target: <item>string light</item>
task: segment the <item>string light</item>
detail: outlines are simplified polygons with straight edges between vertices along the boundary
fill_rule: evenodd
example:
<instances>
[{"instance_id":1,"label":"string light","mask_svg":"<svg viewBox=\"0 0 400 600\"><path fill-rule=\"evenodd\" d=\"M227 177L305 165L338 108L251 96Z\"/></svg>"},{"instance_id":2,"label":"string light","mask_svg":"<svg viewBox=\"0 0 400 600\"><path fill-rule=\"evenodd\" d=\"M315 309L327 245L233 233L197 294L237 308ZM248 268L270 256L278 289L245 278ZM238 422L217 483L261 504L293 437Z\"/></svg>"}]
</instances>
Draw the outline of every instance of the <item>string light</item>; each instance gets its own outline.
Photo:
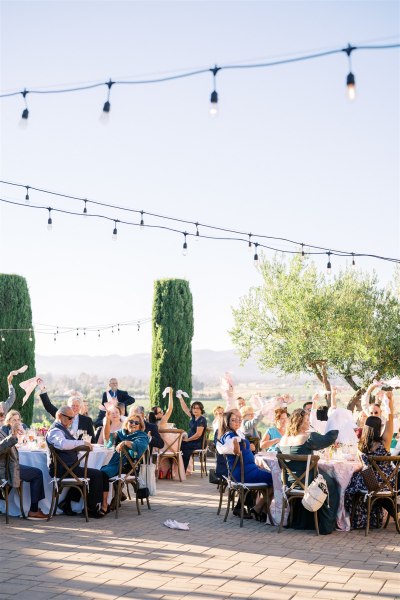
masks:
<instances>
[{"instance_id":1,"label":"string light","mask_svg":"<svg viewBox=\"0 0 400 600\"><path fill-rule=\"evenodd\" d=\"M355 77L353 73L352 74L351 55L352 51L356 49L349 44L345 50L348 57L349 67L349 72L346 79L347 93L348 99L352 101L355 99Z\"/></svg>"},{"instance_id":2,"label":"string light","mask_svg":"<svg viewBox=\"0 0 400 600\"><path fill-rule=\"evenodd\" d=\"M331 264L331 252L326 253L328 254L327 272L327 275L330 276L331 274L332 269Z\"/></svg>"},{"instance_id":3,"label":"string light","mask_svg":"<svg viewBox=\"0 0 400 600\"><path fill-rule=\"evenodd\" d=\"M143 231L144 231L145 226L143 217L144 213L144 211L140 211L141 215L140 226L140 230Z\"/></svg>"},{"instance_id":4,"label":"string light","mask_svg":"<svg viewBox=\"0 0 400 600\"><path fill-rule=\"evenodd\" d=\"M149 79L114 81L110 79L108 82L98 82L60 89L39 89L8 92L0 94L0 98L10 97L22 95L25 103L25 108L22 114L21 122L26 125L29 114L26 99L27 93L36 94L49 94L72 93L85 90L91 90L106 85L108 89L107 99L103 106L101 121L106 122L111 109L110 98L111 87L114 85L142 85L160 83L201 75L211 71L213 75L214 87L210 100L210 112L214 117L218 111L218 96L215 85L216 74L221 70L232 70L261 69L306 61L330 56L344 52L350 57L350 54L355 51L370 50L378 50L399 48L400 44L370 45L351 46L350 44L345 48L339 48L306 54L300 55L296 54L289 58L259 63L236 64L202 69L198 69L176 74ZM351 69L347 79L348 91L353 99L355 96L355 79Z\"/></svg>"},{"instance_id":5,"label":"string light","mask_svg":"<svg viewBox=\"0 0 400 600\"><path fill-rule=\"evenodd\" d=\"M29 204L30 200L29 193L29 186L26 186L26 191L25 200L26 204Z\"/></svg>"},{"instance_id":6,"label":"string light","mask_svg":"<svg viewBox=\"0 0 400 600\"><path fill-rule=\"evenodd\" d=\"M257 242L253 245L255 246L254 263L254 264L257 269L259 265L258 248L258 244Z\"/></svg>"},{"instance_id":7,"label":"string light","mask_svg":"<svg viewBox=\"0 0 400 600\"><path fill-rule=\"evenodd\" d=\"M1 332L1 341L4 342L5 342L5 338L3 334L3 332Z\"/></svg>"},{"instance_id":8,"label":"string light","mask_svg":"<svg viewBox=\"0 0 400 600\"><path fill-rule=\"evenodd\" d=\"M29 328L29 341L31 342L33 341L32 334L32 330L33 329Z\"/></svg>"},{"instance_id":9,"label":"string light","mask_svg":"<svg viewBox=\"0 0 400 600\"><path fill-rule=\"evenodd\" d=\"M111 110L110 97L111 89L114 82L110 79L106 84L108 88L107 99L103 106L103 109L101 114L100 119L103 124L105 124L108 122L109 118L110 108Z\"/></svg>"},{"instance_id":10,"label":"string light","mask_svg":"<svg viewBox=\"0 0 400 600\"><path fill-rule=\"evenodd\" d=\"M117 226L117 222L115 219L114 223L114 227L112 237L112 239L115 243L117 240L117 229L116 224Z\"/></svg>"},{"instance_id":11,"label":"string light","mask_svg":"<svg viewBox=\"0 0 400 600\"><path fill-rule=\"evenodd\" d=\"M50 208L47 209L49 213L47 224L47 228L50 232L52 229L52 221L51 214L52 208L48 207Z\"/></svg>"},{"instance_id":12,"label":"string light","mask_svg":"<svg viewBox=\"0 0 400 600\"><path fill-rule=\"evenodd\" d=\"M83 214L86 215L87 215L87 201L85 198L84 203Z\"/></svg>"},{"instance_id":13,"label":"string light","mask_svg":"<svg viewBox=\"0 0 400 600\"><path fill-rule=\"evenodd\" d=\"M197 242L199 242L200 238L200 235L198 227L198 223L194 224L196 225L196 229L195 240Z\"/></svg>"},{"instance_id":14,"label":"string light","mask_svg":"<svg viewBox=\"0 0 400 600\"><path fill-rule=\"evenodd\" d=\"M79 337L79 330L77 327L76 332L76 337Z\"/></svg>"},{"instance_id":15,"label":"string light","mask_svg":"<svg viewBox=\"0 0 400 600\"><path fill-rule=\"evenodd\" d=\"M98 332L98 338L102 337L101 336L99 329Z\"/></svg>"},{"instance_id":16,"label":"string light","mask_svg":"<svg viewBox=\"0 0 400 600\"><path fill-rule=\"evenodd\" d=\"M183 249L182 253L184 257L185 255L186 257L188 249L187 242L187 234L188 233L184 232L184 238Z\"/></svg>"},{"instance_id":17,"label":"string light","mask_svg":"<svg viewBox=\"0 0 400 600\"><path fill-rule=\"evenodd\" d=\"M301 247L301 258L303 259L305 258L304 245L302 242Z\"/></svg>"},{"instance_id":18,"label":"string light","mask_svg":"<svg viewBox=\"0 0 400 600\"><path fill-rule=\"evenodd\" d=\"M28 123L29 111L28 109L26 97L29 92L28 92L25 88L23 92L21 92L21 93L23 97L25 105L25 108L24 108L21 116L20 125L21 128L26 128Z\"/></svg>"},{"instance_id":19,"label":"string light","mask_svg":"<svg viewBox=\"0 0 400 600\"><path fill-rule=\"evenodd\" d=\"M354 269L356 265L355 260L354 253L352 253L352 258L353 256L352 261L352 266Z\"/></svg>"},{"instance_id":20,"label":"string light","mask_svg":"<svg viewBox=\"0 0 400 600\"><path fill-rule=\"evenodd\" d=\"M220 68L215 65L215 67L209 70L212 72L213 76L213 84L214 88L211 94L210 101L209 114L213 117L217 116L218 112L218 94L216 90L216 76Z\"/></svg>"},{"instance_id":21,"label":"string light","mask_svg":"<svg viewBox=\"0 0 400 600\"><path fill-rule=\"evenodd\" d=\"M213 240L247 242L249 253L253 247L251 240L255 235L258 239L271 240L269 244L258 242L259 247L284 254L302 254L305 243L282 237L262 234L253 234L238 230L229 229L224 227L191 221L182 218L147 212L148 216L168 222L172 221L187 224L196 227L196 234L186 234L195 236L196 240L200 237ZM307 255L320 255L327 254L328 250L333 256L346 257L356 256L373 258L390 262L400 263L399 259L363 252L355 253L350 251L323 247L307 243ZM120 211L144 214L143 210L122 207L70 195L29 186L31 190L59 197L89 202L99 206L116 209ZM31 204L27 205L0 197L0 202L29 209L48 210L50 220L52 211L77 216L83 216L81 212L78 213L70 210L53 208ZM103 214L86 214L86 218L100 218L114 222L114 226L118 222L131 226L138 227L139 223L124 220L116 219ZM184 231L164 224L143 224L143 228L158 229L184 235ZM273 243L278 241L293 245L293 249L282 249ZM26 184L21 184L0 180L0 183L7 185L26 188ZM199 226L206 230L210 230L218 235L210 235L202 233L197 236ZM231 235L221 235L222 232Z\"/></svg>"},{"instance_id":22,"label":"string light","mask_svg":"<svg viewBox=\"0 0 400 600\"><path fill-rule=\"evenodd\" d=\"M137 326L137 332L140 332L140 324L138 321Z\"/></svg>"}]
</instances>

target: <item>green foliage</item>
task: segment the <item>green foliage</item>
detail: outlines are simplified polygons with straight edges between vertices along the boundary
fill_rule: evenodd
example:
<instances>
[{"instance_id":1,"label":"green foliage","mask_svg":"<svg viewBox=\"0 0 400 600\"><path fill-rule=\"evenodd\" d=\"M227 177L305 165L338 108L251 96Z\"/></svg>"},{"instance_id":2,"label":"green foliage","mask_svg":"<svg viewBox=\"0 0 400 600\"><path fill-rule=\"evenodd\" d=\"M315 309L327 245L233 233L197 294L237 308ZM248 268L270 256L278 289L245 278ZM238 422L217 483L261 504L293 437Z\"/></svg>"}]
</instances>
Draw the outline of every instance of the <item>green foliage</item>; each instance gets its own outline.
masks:
<instances>
[{"instance_id":1,"label":"green foliage","mask_svg":"<svg viewBox=\"0 0 400 600\"><path fill-rule=\"evenodd\" d=\"M342 375L355 391L375 377L390 377L400 372L400 305L397 297L390 289L384 290L379 288L376 276L352 270L342 271L330 284L316 269L310 261L295 257L288 263L276 257L271 261L263 260L261 266L263 285L250 290L248 295L241 299L240 307L234 311L234 327L230 333L243 361L253 353L262 370L278 368L284 373L312 372L329 387L324 378L330 371Z\"/></svg>"},{"instance_id":2,"label":"green foliage","mask_svg":"<svg viewBox=\"0 0 400 600\"><path fill-rule=\"evenodd\" d=\"M29 341L29 332L25 331L4 332L4 342L0 342L0 371L1 375L0 386L1 399L5 400L8 396L8 388L6 378L9 372L27 364L29 368L24 374L14 377L13 383L17 397L13 409L20 410L24 422L29 425L32 421L33 401L33 395L22 408L23 390L18 386L19 382L35 376L35 343L33 330L31 336L33 341ZM27 283L24 277L18 275L0 274L0 329L16 329L32 327L32 316L30 298Z\"/></svg>"},{"instance_id":3,"label":"green foliage","mask_svg":"<svg viewBox=\"0 0 400 600\"><path fill-rule=\"evenodd\" d=\"M159 404L165 409L169 398L162 399L162 391L170 385L174 390L180 389L192 396L192 354L191 345L193 334L193 302L188 282L180 279L164 279L155 281L154 287L153 320L152 374L150 384L150 398L151 406ZM185 428L188 420L177 401L175 401L171 420L179 427Z\"/></svg>"}]
</instances>

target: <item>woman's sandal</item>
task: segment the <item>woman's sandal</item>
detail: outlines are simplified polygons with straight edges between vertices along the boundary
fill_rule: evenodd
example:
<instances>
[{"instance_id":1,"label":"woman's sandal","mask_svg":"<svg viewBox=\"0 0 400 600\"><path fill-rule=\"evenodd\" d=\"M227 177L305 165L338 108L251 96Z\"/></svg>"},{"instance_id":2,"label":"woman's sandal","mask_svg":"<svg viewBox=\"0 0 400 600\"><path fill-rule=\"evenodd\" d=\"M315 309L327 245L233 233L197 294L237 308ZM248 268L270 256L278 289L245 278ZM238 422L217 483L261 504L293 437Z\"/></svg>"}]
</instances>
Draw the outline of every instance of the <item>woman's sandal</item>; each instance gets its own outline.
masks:
<instances>
[{"instance_id":1,"label":"woman's sandal","mask_svg":"<svg viewBox=\"0 0 400 600\"><path fill-rule=\"evenodd\" d=\"M257 512L255 508L254 507L250 509L250 513L254 518L257 521L261 521L262 515L261 513Z\"/></svg>"}]
</instances>

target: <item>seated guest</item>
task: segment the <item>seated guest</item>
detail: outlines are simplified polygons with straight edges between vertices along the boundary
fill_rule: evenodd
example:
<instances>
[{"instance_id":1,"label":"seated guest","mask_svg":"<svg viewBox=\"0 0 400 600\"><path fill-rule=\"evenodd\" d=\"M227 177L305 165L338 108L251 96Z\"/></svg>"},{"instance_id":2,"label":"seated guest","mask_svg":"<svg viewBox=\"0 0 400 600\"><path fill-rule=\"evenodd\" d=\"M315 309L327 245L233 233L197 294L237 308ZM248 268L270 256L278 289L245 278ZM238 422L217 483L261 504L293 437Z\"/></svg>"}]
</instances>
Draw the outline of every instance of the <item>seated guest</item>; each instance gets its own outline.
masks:
<instances>
[{"instance_id":1,"label":"seated guest","mask_svg":"<svg viewBox=\"0 0 400 600\"><path fill-rule=\"evenodd\" d=\"M13 377L10 373L7 378L9 393L8 400L0 402L0 427L4 425L4 420L6 415L9 411L14 403L16 398L15 390L12 384Z\"/></svg>"},{"instance_id":2,"label":"seated guest","mask_svg":"<svg viewBox=\"0 0 400 600\"><path fill-rule=\"evenodd\" d=\"M149 411L149 416L148 421L153 424L156 424L159 429L164 428L167 426L173 410L173 392L172 388L169 388L169 401L167 409L165 413L162 408L158 405L153 406L150 412Z\"/></svg>"},{"instance_id":3,"label":"seated guest","mask_svg":"<svg viewBox=\"0 0 400 600\"><path fill-rule=\"evenodd\" d=\"M56 413L56 419L50 428L46 436L46 441L49 446L54 448L57 453L67 466L72 466L78 458L78 453L76 448L86 446L91 450L93 445L89 442L81 441L74 438L70 431L71 425L75 417L73 409L69 406L62 406ZM88 512L90 517L95 518L102 518L107 512L107 500L109 488L109 478L107 474L97 469L87 468L87 475L90 480L88 491ZM72 488L68 490L65 500L60 503L59 507L65 514L70 515L74 514L71 507L71 500L80 500L80 495L78 490ZM73 472L79 477L84 477L84 468L80 466L76 466ZM51 477L54 477L54 464L51 463L49 469ZM58 464L57 476L61 476L63 472ZM101 505L100 510L97 505Z\"/></svg>"},{"instance_id":4,"label":"seated guest","mask_svg":"<svg viewBox=\"0 0 400 600\"><path fill-rule=\"evenodd\" d=\"M222 423L222 419L224 412L224 408L221 406L216 406L213 410L214 419L212 423L212 426L214 434L220 429Z\"/></svg>"},{"instance_id":5,"label":"seated guest","mask_svg":"<svg viewBox=\"0 0 400 600\"><path fill-rule=\"evenodd\" d=\"M204 416L204 405L200 402L194 402L190 405L190 411L181 395L179 399L180 400L181 408L190 419L189 426L189 431L186 438L182 440L181 446L184 468L186 472L187 470L190 458L194 450L202 449L203 438L206 434L207 424L206 418Z\"/></svg>"},{"instance_id":6,"label":"seated guest","mask_svg":"<svg viewBox=\"0 0 400 600\"><path fill-rule=\"evenodd\" d=\"M118 406L106 410L106 415L103 420L103 426L100 430L98 438L98 444L104 444L105 440L104 436L104 432L105 424L108 419L109 423L109 429L110 433L114 433L120 429L121 429L122 425L126 419L122 415L121 411ZM125 408L123 406L122 410Z\"/></svg>"},{"instance_id":7,"label":"seated guest","mask_svg":"<svg viewBox=\"0 0 400 600\"><path fill-rule=\"evenodd\" d=\"M125 411L123 416L127 416L127 407L134 403L135 399L129 395L127 391L125 391L118 389L118 382L116 378L111 378L109 382L109 389L103 393L102 400L102 405L104 408L101 408L97 417L94 423L95 427L101 426L105 413L105 404L113 400L114 399L115 403L120 403L124 405Z\"/></svg>"},{"instance_id":8,"label":"seated guest","mask_svg":"<svg viewBox=\"0 0 400 600\"><path fill-rule=\"evenodd\" d=\"M153 448L161 448L164 446L164 442L161 437L158 429L157 425L150 423L144 419L144 415L145 411L143 406L134 406L136 407L131 407L128 418L136 416L140 416L144 423L144 431L148 434L149 438L149 442L150 452L152 452Z\"/></svg>"},{"instance_id":9,"label":"seated guest","mask_svg":"<svg viewBox=\"0 0 400 600\"><path fill-rule=\"evenodd\" d=\"M383 434L381 434L382 423L380 418L376 416L369 416L366 420L358 446L360 454L360 461L363 467L369 465L369 457L380 456L390 456L390 448L393 432L393 415L394 409L393 396L393 392L386 391L389 401L390 413L386 422ZM360 490L366 490L366 485L359 470L353 474L350 482L345 491L345 507L351 516L354 497ZM367 521L367 504L364 502L357 502L351 525L352 528L365 528ZM378 528L382 526L383 514L383 506L382 501L378 501L373 504L370 517L370 524L371 528ZM391 464L387 463L380 466L380 468L385 475L389 475L393 468ZM382 478L377 471L375 474L379 482L382 483ZM390 505L388 507L390 511Z\"/></svg>"},{"instance_id":10,"label":"seated guest","mask_svg":"<svg viewBox=\"0 0 400 600\"><path fill-rule=\"evenodd\" d=\"M113 433L109 432L109 424L108 419L105 425L104 432L105 438L108 443L109 447L115 446L115 451L108 464L100 469L110 478L116 476L119 472L120 455L122 447L126 447L131 458L135 460L139 458L146 450L149 445L149 436L144 432L145 426L144 421L141 415L130 415L124 422L122 426L117 432ZM124 456L123 464L128 462Z\"/></svg>"},{"instance_id":11,"label":"seated guest","mask_svg":"<svg viewBox=\"0 0 400 600\"><path fill-rule=\"evenodd\" d=\"M226 455L230 470L233 470L232 474L237 481L241 482L241 468L240 461L235 459L242 454L244 471L244 480L248 483L264 483L272 487L272 476L269 471L259 468L255 463L254 456L250 448L250 443L245 437L240 429L242 420L235 409L224 413L220 439L217 440L217 449L218 453ZM258 520L266 521L266 514L264 511L264 499L262 496L251 510L251 514ZM234 510L235 516L240 516L240 506L237 505Z\"/></svg>"},{"instance_id":12,"label":"seated guest","mask_svg":"<svg viewBox=\"0 0 400 600\"><path fill-rule=\"evenodd\" d=\"M287 425L288 421L288 414L286 408L276 408L274 415L274 426L268 428L261 441L260 445L260 449L266 449L269 451L276 451L277 445L280 441L286 430Z\"/></svg>"},{"instance_id":13,"label":"seated guest","mask_svg":"<svg viewBox=\"0 0 400 600\"><path fill-rule=\"evenodd\" d=\"M70 429L70 433L75 434L79 430L86 431L91 437L93 443L95 436L94 431L93 422L91 418L80 413L82 401L81 401L80 397L72 396L67 401L67 405L72 409L74 416ZM39 380L40 390L40 398L46 411L54 418L56 417L57 407L52 404L49 398L44 384L42 380Z\"/></svg>"},{"instance_id":14,"label":"seated guest","mask_svg":"<svg viewBox=\"0 0 400 600\"><path fill-rule=\"evenodd\" d=\"M27 426L22 422L21 415L18 411L14 410L10 410L5 417L4 424L2 428L4 433L8 436L11 432L11 429L14 424L18 424L20 431L21 436L27 430Z\"/></svg>"},{"instance_id":15,"label":"seated guest","mask_svg":"<svg viewBox=\"0 0 400 600\"><path fill-rule=\"evenodd\" d=\"M237 407L239 410L246 405L246 402L244 398L240 396L238 397L237 398Z\"/></svg>"},{"instance_id":16,"label":"seated guest","mask_svg":"<svg viewBox=\"0 0 400 600\"><path fill-rule=\"evenodd\" d=\"M310 415L307 409L295 409L290 417L286 432L279 442L278 451L284 454L299 455L312 455L314 451L325 448L333 444L338 437L339 431L335 430L330 431L324 435L314 432L310 433ZM321 535L327 535L336 529L336 518L339 502L339 495L337 484L334 479L324 472L323 476L326 481L329 492L328 497L318 512L319 531ZM314 515L303 507L301 503L297 503L294 511L293 522L293 529L314 529ZM305 470L306 464L302 462L291 461L290 468L296 476L300 476ZM314 476L310 473L310 482Z\"/></svg>"},{"instance_id":17,"label":"seated guest","mask_svg":"<svg viewBox=\"0 0 400 600\"><path fill-rule=\"evenodd\" d=\"M259 439L260 437L256 426L263 418L262 414L259 410L256 414L253 407L249 405L245 405L240 409L240 413L242 417L242 421L241 430L245 435L246 439L253 438Z\"/></svg>"},{"instance_id":18,"label":"seated guest","mask_svg":"<svg viewBox=\"0 0 400 600\"><path fill-rule=\"evenodd\" d=\"M18 442L18 435L23 433L20 422L20 420L16 420L14 415L14 418L10 419L10 432L6 433L0 427L0 479L7 479L13 488L18 488L21 480L30 484L31 505L27 517L30 520L40 520L47 519L48 515L43 513L37 504L45 498L42 470L37 468L19 464L19 455L16 446ZM11 448L8 473L5 472L6 462L6 458L5 453L8 448ZM18 411L11 411L16 413Z\"/></svg>"}]
</instances>

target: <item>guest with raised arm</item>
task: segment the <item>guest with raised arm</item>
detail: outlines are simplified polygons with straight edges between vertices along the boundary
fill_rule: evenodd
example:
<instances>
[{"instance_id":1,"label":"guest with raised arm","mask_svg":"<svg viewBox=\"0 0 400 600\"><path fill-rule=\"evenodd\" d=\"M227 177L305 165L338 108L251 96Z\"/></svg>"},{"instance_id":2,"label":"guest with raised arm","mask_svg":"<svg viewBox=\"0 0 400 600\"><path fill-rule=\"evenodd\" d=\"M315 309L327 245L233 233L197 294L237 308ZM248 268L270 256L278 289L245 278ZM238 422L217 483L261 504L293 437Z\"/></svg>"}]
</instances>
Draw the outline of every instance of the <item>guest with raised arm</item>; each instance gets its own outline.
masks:
<instances>
[{"instance_id":1,"label":"guest with raised arm","mask_svg":"<svg viewBox=\"0 0 400 600\"><path fill-rule=\"evenodd\" d=\"M386 391L389 407L389 412L383 433L382 432L382 422L379 417L374 415L367 418L364 426L358 446L360 462L363 467L370 465L369 457L380 456L390 456L390 449L393 433L394 403L392 391ZM350 482L345 492L345 509L353 516L351 526L354 528L365 528L367 520L367 504L364 502L357 502L354 512L352 510L354 498L360 490L366 490L366 485L360 471L354 473ZM371 528L381 528L383 519L383 507L391 511L390 501L387 505L383 499L374 503L371 510L370 523ZM388 463L381 465L380 469L387 476L392 472L392 465ZM380 484L382 480L380 473L374 473Z\"/></svg>"},{"instance_id":2,"label":"guest with raised arm","mask_svg":"<svg viewBox=\"0 0 400 600\"><path fill-rule=\"evenodd\" d=\"M108 432L113 433L117 432L122 426L126 418L123 416L120 408L114 406L107 409L106 415L103 420L103 426L100 431L98 439L98 444L103 444L107 441L104 435L106 423L108 420Z\"/></svg>"},{"instance_id":3,"label":"guest with raised arm","mask_svg":"<svg viewBox=\"0 0 400 600\"><path fill-rule=\"evenodd\" d=\"M187 437L182 440L181 448L185 472L187 469L190 458L194 450L202 449L203 440L203 436L206 435L207 423L206 419L204 416L204 405L200 402L193 402L189 409L184 400L184 396L180 395L179 398L182 409L190 419Z\"/></svg>"},{"instance_id":4,"label":"guest with raised arm","mask_svg":"<svg viewBox=\"0 0 400 600\"><path fill-rule=\"evenodd\" d=\"M94 427L100 427L104 418L106 410L105 405L109 402L120 403L125 406L125 411L123 416L126 416L128 412L127 407L135 402L135 398L129 395L127 391L125 391L118 389L118 380L115 378L111 378L109 382L109 389L103 393L102 398L102 407L99 411L98 415L94 423Z\"/></svg>"},{"instance_id":5,"label":"guest with raised arm","mask_svg":"<svg viewBox=\"0 0 400 600\"><path fill-rule=\"evenodd\" d=\"M10 372L7 378L9 393L7 400L0 402L0 428L4 424L4 420L6 415L9 411L14 403L16 398L15 390L12 384L13 376Z\"/></svg>"},{"instance_id":6,"label":"guest with raised arm","mask_svg":"<svg viewBox=\"0 0 400 600\"><path fill-rule=\"evenodd\" d=\"M156 424L159 429L165 428L169 422L173 409L173 391L171 387L169 387L164 390L164 396L167 392L169 395L169 399L168 406L165 413L162 408L158 405L153 406L150 412L148 421L153 424Z\"/></svg>"},{"instance_id":7,"label":"guest with raised arm","mask_svg":"<svg viewBox=\"0 0 400 600\"><path fill-rule=\"evenodd\" d=\"M39 502L45 498L43 478L43 475L40 469L24 465L20 465L18 451L16 445L18 442L18 436L24 433L21 424L20 419L16 419L14 414L14 418L10 418L9 434L0 427L0 479L7 479L10 483L12 487L17 488L20 484L20 480L27 482L30 486L31 503L27 518L30 520L40 520L47 519L48 515L42 512L39 506ZM6 451L11 448L8 469L8 473L5 472L6 462ZM11 411L6 415L9 416L10 412L20 414L16 411Z\"/></svg>"},{"instance_id":8,"label":"guest with raised arm","mask_svg":"<svg viewBox=\"0 0 400 600\"><path fill-rule=\"evenodd\" d=\"M54 422L46 435L46 441L49 447L53 447L56 452L67 466L71 467L78 459L78 452L77 448L84 446L92 450L94 446L89 442L76 440L70 431L71 425L75 417L73 409L69 406L62 406L56 413ZM92 468L88 468L87 473L90 483L88 490L88 512L90 517L95 518L102 518L107 512L107 502L109 487L109 478L105 472ZM74 515L71 506L71 500L80 500L80 495L78 490L72 488L68 490L66 498L59 504L59 508L67 515ZM84 477L84 467L78 466L74 468L74 473L79 477ZM54 478L54 465L52 462L49 467L50 476ZM62 470L58 467L57 476L62 475ZM100 509L97 507L101 505Z\"/></svg>"},{"instance_id":9,"label":"guest with raised arm","mask_svg":"<svg viewBox=\"0 0 400 600\"><path fill-rule=\"evenodd\" d=\"M77 430L86 431L91 437L91 441L94 442L95 435L94 432L93 422L91 418L80 413L82 402L80 397L76 396L70 396L67 401L67 405L72 409L74 416L70 429L71 434L76 434ZM38 378L38 383L40 390L39 396L46 411L55 419L58 408L52 404L47 393L46 387L42 379Z\"/></svg>"},{"instance_id":10,"label":"guest with raised arm","mask_svg":"<svg viewBox=\"0 0 400 600\"><path fill-rule=\"evenodd\" d=\"M339 431L334 429L323 435L316 432L310 432L310 415L308 409L296 409L290 416L286 432L282 437L278 446L278 452L293 455L311 455L316 451L332 445L338 437ZM318 512L319 530L321 535L331 534L336 528L336 518L339 502L339 494L337 483L328 474L324 473L329 492L329 496ZM295 510L292 524L294 529L314 529L314 514L308 511L299 503ZM291 471L298 477L304 472L305 468L304 462L292 460L290 464Z\"/></svg>"}]
</instances>

